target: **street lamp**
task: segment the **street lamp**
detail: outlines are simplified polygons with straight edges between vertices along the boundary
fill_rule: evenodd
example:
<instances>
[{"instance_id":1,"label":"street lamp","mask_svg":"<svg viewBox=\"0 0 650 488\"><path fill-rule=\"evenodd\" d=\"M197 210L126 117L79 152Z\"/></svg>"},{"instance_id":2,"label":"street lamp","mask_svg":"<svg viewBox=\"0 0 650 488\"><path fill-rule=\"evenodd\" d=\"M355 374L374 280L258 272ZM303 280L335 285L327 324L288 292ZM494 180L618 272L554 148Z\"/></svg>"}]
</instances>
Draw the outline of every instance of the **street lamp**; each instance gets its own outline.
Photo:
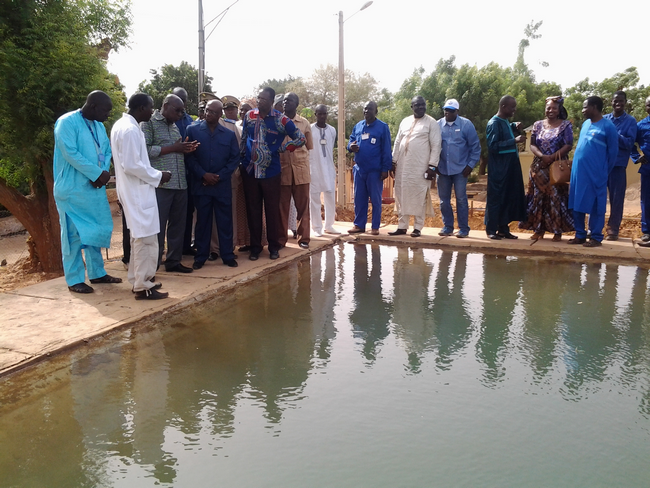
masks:
<instances>
[{"instance_id":1,"label":"street lamp","mask_svg":"<svg viewBox=\"0 0 650 488\"><path fill-rule=\"evenodd\" d=\"M338 78L338 164L337 173L338 181L337 204L341 206L345 205L345 185L346 163L345 124L345 92L344 69L344 22L348 20L357 13L367 8L372 5L373 1L367 1L360 9L344 20L342 11L339 12L339 55Z\"/></svg>"}]
</instances>

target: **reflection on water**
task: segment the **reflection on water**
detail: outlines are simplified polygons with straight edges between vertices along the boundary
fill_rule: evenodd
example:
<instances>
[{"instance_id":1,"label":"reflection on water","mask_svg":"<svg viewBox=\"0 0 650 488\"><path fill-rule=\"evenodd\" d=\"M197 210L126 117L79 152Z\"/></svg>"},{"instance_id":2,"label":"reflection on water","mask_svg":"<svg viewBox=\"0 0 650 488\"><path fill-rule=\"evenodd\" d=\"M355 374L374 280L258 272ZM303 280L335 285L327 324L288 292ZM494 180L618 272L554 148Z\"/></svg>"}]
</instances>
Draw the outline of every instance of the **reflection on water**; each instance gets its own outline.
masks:
<instances>
[{"instance_id":1,"label":"reflection on water","mask_svg":"<svg viewBox=\"0 0 650 488\"><path fill-rule=\"evenodd\" d=\"M643 486L650 477L650 311L648 271L637 267L557 262L426 249L356 244L332 248L197 310L190 310L162 325L125 332L121 337L92 351L74 351L64 364L42 365L26 375L4 380L0 386L0 486L283 486Z\"/></svg>"}]
</instances>

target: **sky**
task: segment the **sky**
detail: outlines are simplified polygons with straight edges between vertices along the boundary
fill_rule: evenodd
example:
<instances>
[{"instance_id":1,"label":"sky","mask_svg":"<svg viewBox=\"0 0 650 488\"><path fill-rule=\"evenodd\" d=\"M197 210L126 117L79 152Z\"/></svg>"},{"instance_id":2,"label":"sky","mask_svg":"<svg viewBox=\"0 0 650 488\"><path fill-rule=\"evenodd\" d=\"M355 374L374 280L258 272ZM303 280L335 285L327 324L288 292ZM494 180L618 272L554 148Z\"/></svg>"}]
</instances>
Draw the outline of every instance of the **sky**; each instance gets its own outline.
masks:
<instances>
[{"instance_id":1,"label":"sky","mask_svg":"<svg viewBox=\"0 0 650 488\"><path fill-rule=\"evenodd\" d=\"M493 61L505 66L513 66L525 26L532 21L544 21L539 31L542 37L532 41L525 59L539 81L554 81L565 89L588 77L592 81L600 81L632 66L638 67L642 85L650 85L650 63L642 45L648 43L642 22L650 13L650 0L630 0L623 3L617 13L613 4L572 0L556 2L514 2L506 0L450 2L419 0L376 0L365 10L359 11L365 0L240 0L232 6L205 44L207 74L213 77L212 86L217 95L253 96L255 88L269 78L310 77L315 69L328 64L338 65L338 11L344 11L345 68L359 74L370 73L381 87L395 93L416 68L422 66L428 75L440 58L456 57L456 67L466 63L481 67ZM109 54L109 71L118 75L128 96L136 92L139 83L150 78L150 69L159 69L165 64L179 65L183 60L198 68L198 1L158 0L132 0L133 28L130 47ZM236 0L203 0L204 20L206 24ZM207 37L215 22L206 27Z\"/></svg>"}]
</instances>

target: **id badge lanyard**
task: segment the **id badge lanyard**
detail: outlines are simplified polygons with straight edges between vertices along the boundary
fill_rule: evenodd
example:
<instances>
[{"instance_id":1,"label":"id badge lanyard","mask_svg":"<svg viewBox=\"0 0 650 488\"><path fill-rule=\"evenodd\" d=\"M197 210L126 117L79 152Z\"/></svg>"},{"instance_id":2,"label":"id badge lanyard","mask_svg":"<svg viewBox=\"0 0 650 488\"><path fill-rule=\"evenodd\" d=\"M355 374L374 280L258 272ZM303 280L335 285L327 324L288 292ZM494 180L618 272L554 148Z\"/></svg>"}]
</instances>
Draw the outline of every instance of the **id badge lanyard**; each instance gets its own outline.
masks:
<instances>
[{"instance_id":1,"label":"id badge lanyard","mask_svg":"<svg viewBox=\"0 0 650 488\"><path fill-rule=\"evenodd\" d=\"M98 167L102 168L105 161L105 156L101 150L101 147L98 138L95 134L95 132L92 127L88 120L80 113L90 132L94 142L98 159ZM94 125L94 120L93 123Z\"/></svg>"}]
</instances>

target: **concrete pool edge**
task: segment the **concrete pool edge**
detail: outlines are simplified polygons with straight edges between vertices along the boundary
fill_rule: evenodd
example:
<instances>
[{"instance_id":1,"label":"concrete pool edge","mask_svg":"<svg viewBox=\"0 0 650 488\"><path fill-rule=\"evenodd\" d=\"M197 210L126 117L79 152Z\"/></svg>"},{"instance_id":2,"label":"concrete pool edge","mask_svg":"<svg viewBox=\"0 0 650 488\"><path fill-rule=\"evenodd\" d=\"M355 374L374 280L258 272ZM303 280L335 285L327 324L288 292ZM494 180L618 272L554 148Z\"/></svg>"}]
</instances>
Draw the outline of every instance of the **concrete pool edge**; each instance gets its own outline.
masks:
<instances>
[{"instance_id":1,"label":"concrete pool edge","mask_svg":"<svg viewBox=\"0 0 650 488\"><path fill-rule=\"evenodd\" d=\"M519 234L520 239L495 241L487 239L483 231L471 231L468 239L438 236L439 228L424 228L420 238L412 238L409 234L398 236L386 235L396 226L383 226L378 237L368 234L329 236L312 239L309 250L301 250L293 239L281 253L281 259L272 262L264 252L258 261L250 262L246 254L239 256L239 268L228 268L219 261L209 263L202 269L188 275L160 272L157 278L170 293L170 299L153 302L134 301L128 282L117 285L95 285L96 293L86 296L69 293L62 277L13 291L0 294L0 377L5 377L64 352L171 313L175 313L225 293L241 284L248 283L341 242L396 244L471 252L541 256L562 260L609 262L615 264L648 266L650 262L650 249L640 248L629 239L604 242L602 247L586 248L567 244L568 237L557 243L547 239L531 242L529 234ZM126 272L119 261L107 262L107 271L126 280ZM351 227L352 223L340 222L336 224L343 232Z\"/></svg>"},{"instance_id":2,"label":"concrete pool edge","mask_svg":"<svg viewBox=\"0 0 650 488\"><path fill-rule=\"evenodd\" d=\"M21 371L73 349L155 320L165 315L179 312L228 292L243 284L251 282L303 259L313 253L322 251L337 244L340 240L339 235L329 238L313 241L310 250L302 250L295 244L289 244L281 253L281 258L273 261L263 254L257 262L248 261L247 255L240 255L239 260L244 264L236 268L225 267L220 261L188 275L159 272L156 279L164 283L163 289L170 292L170 299L155 301L135 301L126 280L126 273L120 261L106 262L106 269L109 274L123 278L125 282L119 285L94 285L95 293L87 295L77 295L69 292L63 277L9 292L0 293L0 364L0 379ZM49 309L53 304L57 305L56 315Z\"/></svg>"}]
</instances>

